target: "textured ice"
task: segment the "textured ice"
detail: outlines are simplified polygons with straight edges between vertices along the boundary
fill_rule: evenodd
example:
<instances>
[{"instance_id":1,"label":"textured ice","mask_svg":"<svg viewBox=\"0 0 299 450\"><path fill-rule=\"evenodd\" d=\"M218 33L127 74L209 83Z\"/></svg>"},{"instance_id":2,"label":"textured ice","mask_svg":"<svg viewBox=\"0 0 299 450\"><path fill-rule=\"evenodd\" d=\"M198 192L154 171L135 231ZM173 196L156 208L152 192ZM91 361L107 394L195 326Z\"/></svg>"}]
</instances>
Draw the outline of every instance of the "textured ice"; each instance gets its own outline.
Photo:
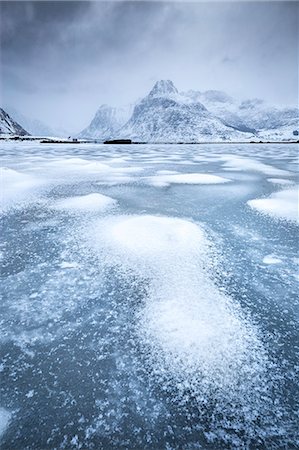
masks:
<instances>
[{"instance_id":1,"label":"textured ice","mask_svg":"<svg viewBox=\"0 0 299 450\"><path fill-rule=\"evenodd\" d=\"M1 216L1 313L0 364L2 405L14 413L1 438L1 450L30 448L89 449L151 448L155 449L236 448L295 448L298 441L298 364L298 274L297 229L293 222L264 219L246 204L251 200L272 200L281 195L277 190L293 190L293 185L280 186L270 180L295 180L297 148L291 145L152 145L110 146L89 144L59 145L3 141L1 145L1 163L9 169L5 176L12 196ZM214 185L177 183L174 189L155 189L150 183L151 178L170 176L189 177L193 174L224 177L231 181ZM103 211L86 201L95 194L117 200L117 207ZM56 210L53 205L75 201L75 209ZM239 169L228 172L234 158Z\"/></svg>"},{"instance_id":2,"label":"textured ice","mask_svg":"<svg viewBox=\"0 0 299 450\"><path fill-rule=\"evenodd\" d=\"M100 222L92 231L92 237L97 236L98 247L101 252L104 247L110 264L120 265L125 270L133 270L141 277L150 280L147 297L143 308L138 314L140 339L151 348L151 359L157 370L169 371L172 377L183 378L188 385L196 389L194 385L196 379L203 377L206 382L225 390L229 389L241 382L240 378L245 370L257 370L254 361L259 359L259 343L253 327L242 315L237 305L233 305L230 298L218 290L207 268L209 264L209 243L203 230L195 223L182 219L145 215L146 216L118 217ZM261 356L260 369L263 365Z\"/></svg>"},{"instance_id":3,"label":"textured ice","mask_svg":"<svg viewBox=\"0 0 299 450\"><path fill-rule=\"evenodd\" d=\"M4 433L8 425L11 418L11 414L9 411L2 407L0 407L0 436Z\"/></svg>"},{"instance_id":4,"label":"textured ice","mask_svg":"<svg viewBox=\"0 0 299 450\"><path fill-rule=\"evenodd\" d=\"M262 213L273 217L278 219L282 219L293 222L299 222L299 215L298 192L298 186L293 188L273 193L267 198L256 199L248 201L249 206L254 209Z\"/></svg>"},{"instance_id":5,"label":"textured ice","mask_svg":"<svg viewBox=\"0 0 299 450\"><path fill-rule=\"evenodd\" d=\"M53 206L55 209L68 211L71 212L103 212L116 206L117 201L109 197L102 194L96 193L91 193L91 194L67 198L57 201Z\"/></svg>"},{"instance_id":6,"label":"textured ice","mask_svg":"<svg viewBox=\"0 0 299 450\"><path fill-rule=\"evenodd\" d=\"M216 175L201 173L189 173L185 174L181 173L182 174L163 174L154 176L149 178L149 183L155 186L160 187L168 186L171 184L219 184L228 182L231 180Z\"/></svg>"}]
</instances>

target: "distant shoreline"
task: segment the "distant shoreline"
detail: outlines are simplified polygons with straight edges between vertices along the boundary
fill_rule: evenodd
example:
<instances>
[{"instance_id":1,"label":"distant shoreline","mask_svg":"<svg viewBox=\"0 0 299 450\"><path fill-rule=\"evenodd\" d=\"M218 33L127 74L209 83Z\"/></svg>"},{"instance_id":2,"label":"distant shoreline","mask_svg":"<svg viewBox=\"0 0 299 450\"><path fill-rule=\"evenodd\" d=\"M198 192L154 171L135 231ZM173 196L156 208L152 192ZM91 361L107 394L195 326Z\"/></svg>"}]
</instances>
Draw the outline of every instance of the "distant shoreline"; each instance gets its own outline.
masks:
<instances>
[{"instance_id":1,"label":"distant shoreline","mask_svg":"<svg viewBox=\"0 0 299 450\"><path fill-rule=\"evenodd\" d=\"M24 136L15 136L9 137L5 136L0 136L0 141L13 142L23 142L38 141L43 144L72 144L76 145L81 144L88 144L111 145L176 145L213 145L218 144L222 145L225 144L235 145L264 144L299 144L299 140L285 141L210 141L188 142L140 142L136 141L126 142L114 142L112 141L100 142L96 140L80 140L74 141L55 138L51 139L51 138Z\"/></svg>"}]
</instances>

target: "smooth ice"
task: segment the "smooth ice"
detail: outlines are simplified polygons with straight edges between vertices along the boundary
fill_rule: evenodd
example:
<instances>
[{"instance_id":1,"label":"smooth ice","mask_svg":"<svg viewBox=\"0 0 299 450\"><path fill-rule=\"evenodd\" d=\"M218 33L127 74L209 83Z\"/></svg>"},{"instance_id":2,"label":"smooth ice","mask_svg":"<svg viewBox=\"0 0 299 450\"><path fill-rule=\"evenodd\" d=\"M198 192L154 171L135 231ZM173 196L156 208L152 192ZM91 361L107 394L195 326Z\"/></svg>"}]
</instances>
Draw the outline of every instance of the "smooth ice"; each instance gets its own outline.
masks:
<instances>
[{"instance_id":1,"label":"smooth ice","mask_svg":"<svg viewBox=\"0 0 299 450\"><path fill-rule=\"evenodd\" d=\"M1 264L0 421L3 425L0 445L4 450L31 448L54 449L215 449L296 448L299 442L298 427L299 394L298 387L298 240L297 206L298 164L296 145L102 145L18 143L5 143L1 144L2 182L0 260Z\"/></svg>"}]
</instances>

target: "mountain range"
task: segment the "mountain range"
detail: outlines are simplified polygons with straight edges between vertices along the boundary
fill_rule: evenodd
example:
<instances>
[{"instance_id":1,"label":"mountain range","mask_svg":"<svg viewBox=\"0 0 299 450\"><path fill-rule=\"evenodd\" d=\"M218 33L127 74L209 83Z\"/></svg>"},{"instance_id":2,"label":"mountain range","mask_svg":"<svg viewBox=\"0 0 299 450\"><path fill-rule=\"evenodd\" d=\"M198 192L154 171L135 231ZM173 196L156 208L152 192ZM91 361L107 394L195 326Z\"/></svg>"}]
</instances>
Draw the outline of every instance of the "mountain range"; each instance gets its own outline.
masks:
<instances>
[{"instance_id":1,"label":"mountain range","mask_svg":"<svg viewBox=\"0 0 299 450\"><path fill-rule=\"evenodd\" d=\"M280 108L268 106L261 99L250 99L239 102L224 92L215 90L179 92L171 80L161 80L155 83L149 94L134 103L124 107L118 108L107 105L100 106L90 124L76 136L79 138L103 141L109 139L130 139L137 142L164 143L184 143L218 141L239 141L266 140L277 141L298 139L299 121L299 108ZM62 130L54 131L38 120L29 119L10 108L11 116L0 108L0 134L5 134L66 137L68 133Z\"/></svg>"},{"instance_id":2,"label":"mountain range","mask_svg":"<svg viewBox=\"0 0 299 450\"><path fill-rule=\"evenodd\" d=\"M77 135L81 138L112 139L130 139L141 142L189 142L212 141L245 141L258 138L276 140L291 140L297 137L299 112L298 108L278 108L267 106L262 100L256 99L238 102L222 91L212 90L203 92L195 91L179 92L171 80L161 80L156 83L148 95L129 107L122 109L126 114L120 114L118 109L107 105L101 105L90 125Z\"/></svg>"}]
</instances>

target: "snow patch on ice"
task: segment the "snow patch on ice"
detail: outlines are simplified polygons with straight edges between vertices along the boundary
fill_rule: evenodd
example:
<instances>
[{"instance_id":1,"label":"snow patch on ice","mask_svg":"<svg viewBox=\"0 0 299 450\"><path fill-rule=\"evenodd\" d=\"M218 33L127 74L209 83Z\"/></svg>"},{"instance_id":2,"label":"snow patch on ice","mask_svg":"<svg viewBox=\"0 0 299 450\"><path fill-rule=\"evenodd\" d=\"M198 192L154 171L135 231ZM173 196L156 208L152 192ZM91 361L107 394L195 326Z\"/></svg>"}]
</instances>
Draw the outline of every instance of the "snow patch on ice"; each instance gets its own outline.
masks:
<instances>
[{"instance_id":1,"label":"snow patch on ice","mask_svg":"<svg viewBox=\"0 0 299 450\"><path fill-rule=\"evenodd\" d=\"M260 213L268 215L274 218L279 219L286 220L292 222L299 223L299 215L298 192L298 186L293 188L273 193L268 198L264 198L251 200L247 202L250 207L260 212Z\"/></svg>"},{"instance_id":2,"label":"snow patch on ice","mask_svg":"<svg viewBox=\"0 0 299 450\"><path fill-rule=\"evenodd\" d=\"M263 259L263 263L266 264L278 264L282 262L282 260L278 258L274 255L268 254L270 255L266 255Z\"/></svg>"},{"instance_id":3,"label":"snow patch on ice","mask_svg":"<svg viewBox=\"0 0 299 450\"><path fill-rule=\"evenodd\" d=\"M159 170L155 173L158 175L169 175L178 174L178 172L173 170Z\"/></svg>"},{"instance_id":4,"label":"snow patch on ice","mask_svg":"<svg viewBox=\"0 0 299 450\"><path fill-rule=\"evenodd\" d=\"M79 264L75 262L74 262L63 261L59 264L60 268L64 269L68 269L77 268L79 267Z\"/></svg>"},{"instance_id":5,"label":"snow patch on ice","mask_svg":"<svg viewBox=\"0 0 299 450\"><path fill-rule=\"evenodd\" d=\"M92 230L91 245L96 247L101 254L101 260L106 257L107 264L115 266L129 274L133 272L141 278L149 281L148 290L143 306L137 314L137 324L138 334L145 347L150 349L150 360L156 370L167 373L174 379L184 379L190 388L195 389L195 385L201 377L208 384L225 390L236 384L245 373L259 371L263 365L259 358L260 344L254 328L243 315L239 307L226 295L217 288L207 268L209 264L210 245L205 233L197 224L183 219L145 215L146 216L120 216L99 221Z\"/></svg>"},{"instance_id":6,"label":"snow patch on ice","mask_svg":"<svg viewBox=\"0 0 299 450\"><path fill-rule=\"evenodd\" d=\"M117 202L116 200L102 194L96 193L90 193L92 194L85 195L66 198L58 201L52 207L58 210L63 210L71 212L102 212L112 208L116 206Z\"/></svg>"},{"instance_id":7,"label":"snow patch on ice","mask_svg":"<svg viewBox=\"0 0 299 450\"><path fill-rule=\"evenodd\" d=\"M0 212L14 206L16 206L25 201L30 201L30 199L35 190L40 187L43 183L41 180L34 176L17 171L3 166L0 170Z\"/></svg>"},{"instance_id":8,"label":"snow patch on ice","mask_svg":"<svg viewBox=\"0 0 299 450\"><path fill-rule=\"evenodd\" d=\"M171 184L217 184L226 183L230 181L229 179L214 175L210 174L196 173L189 173L185 174L179 173L181 174L173 174L157 175L150 177L147 179L150 184L157 187L165 187Z\"/></svg>"},{"instance_id":9,"label":"snow patch on ice","mask_svg":"<svg viewBox=\"0 0 299 450\"><path fill-rule=\"evenodd\" d=\"M267 181L274 184L281 185L290 185L294 183L292 181L287 179L273 178L268 178Z\"/></svg>"},{"instance_id":10,"label":"snow patch on ice","mask_svg":"<svg viewBox=\"0 0 299 450\"><path fill-rule=\"evenodd\" d=\"M92 179L102 184L108 184L129 183L134 181L134 177L130 176L130 175L138 173L144 169L140 167L113 167L108 164L102 162L91 160L86 160L82 158L68 158L64 159L55 159L46 163L43 168L51 172L54 178L62 179L68 182L75 178L76 180Z\"/></svg>"},{"instance_id":11,"label":"snow patch on ice","mask_svg":"<svg viewBox=\"0 0 299 450\"><path fill-rule=\"evenodd\" d=\"M235 171L249 171L260 172L266 175L273 176L287 176L291 174L288 171L276 168L272 166L250 158L238 156L238 157L231 155L224 155L219 159L223 161L224 170Z\"/></svg>"}]
</instances>

